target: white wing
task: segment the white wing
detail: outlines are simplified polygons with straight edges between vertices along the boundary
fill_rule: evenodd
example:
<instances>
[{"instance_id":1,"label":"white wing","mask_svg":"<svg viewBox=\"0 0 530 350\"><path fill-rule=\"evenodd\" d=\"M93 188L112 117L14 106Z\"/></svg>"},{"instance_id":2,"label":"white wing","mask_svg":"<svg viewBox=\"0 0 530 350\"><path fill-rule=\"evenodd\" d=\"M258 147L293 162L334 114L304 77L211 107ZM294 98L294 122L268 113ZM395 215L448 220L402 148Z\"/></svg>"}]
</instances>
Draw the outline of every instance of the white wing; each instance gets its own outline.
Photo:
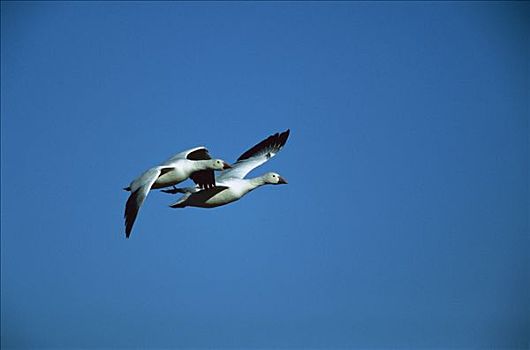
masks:
<instances>
[{"instance_id":1,"label":"white wing","mask_svg":"<svg viewBox=\"0 0 530 350\"><path fill-rule=\"evenodd\" d=\"M285 144L289 136L290 130L286 130L286 131L272 135L254 146L242 154L232 166L232 168L224 171L217 177L217 181L222 181L231 178L238 178L243 179L249 172L258 167L277 154Z\"/></svg>"},{"instance_id":2,"label":"white wing","mask_svg":"<svg viewBox=\"0 0 530 350\"><path fill-rule=\"evenodd\" d=\"M169 165L175 161L180 159L197 160L206 160L211 159L207 149L203 145L198 147L192 148L174 155L160 165Z\"/></svg>"}]
</instances>

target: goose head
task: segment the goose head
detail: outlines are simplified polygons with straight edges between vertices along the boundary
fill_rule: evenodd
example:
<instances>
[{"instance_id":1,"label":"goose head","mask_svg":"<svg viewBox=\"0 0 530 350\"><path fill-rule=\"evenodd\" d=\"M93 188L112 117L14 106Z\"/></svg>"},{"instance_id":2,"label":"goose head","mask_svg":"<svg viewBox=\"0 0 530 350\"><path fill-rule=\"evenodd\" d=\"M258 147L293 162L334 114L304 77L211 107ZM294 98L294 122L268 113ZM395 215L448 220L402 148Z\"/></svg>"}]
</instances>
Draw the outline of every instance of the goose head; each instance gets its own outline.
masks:
<instances>
[{"instance_id":1,"label":"goose head","mask_svg":"<svg viewBox=\"0 0 530 350\"><path fill-rule=\"evenodd\" d=\"M211 161L211 169L214 170L223 170L228 169L233 167L222 159L214 159L212 160Z\"/></svg>"},{"instance_id":2,"label":"goose head","mask_svg":"<svg viewBox=\"0 0 530 350\"><path fill-rule=\"evenodd\" d=\"M271 172L269 172L263 176L263 179L266 184L271 184L276 185L283 184L287 184L288 182L282 177L277 173Z\"/></svg>"}]
</instances>

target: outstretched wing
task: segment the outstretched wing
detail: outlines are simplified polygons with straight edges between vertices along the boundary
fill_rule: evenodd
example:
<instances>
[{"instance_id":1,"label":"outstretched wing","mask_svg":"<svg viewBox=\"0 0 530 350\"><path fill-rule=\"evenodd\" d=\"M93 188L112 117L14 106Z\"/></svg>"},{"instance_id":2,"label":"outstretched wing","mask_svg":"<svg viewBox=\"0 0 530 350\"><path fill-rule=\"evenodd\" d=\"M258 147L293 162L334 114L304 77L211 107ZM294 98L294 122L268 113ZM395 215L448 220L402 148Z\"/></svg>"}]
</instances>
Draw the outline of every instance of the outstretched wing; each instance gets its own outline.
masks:
<instances>
[{"instance_id":1,"label":"outstretched wing","mask_svg":"<svg viewBox=\"0 0 530 350\"><path fill-rule=\"evenodd\" d=\"M166 171L170 170L170 168L155 167L155 168L150 169L141 175L138 179L134 180L130 187L131 193L126 203L124 216L125 220L125 230L126 236L128 239L130 235L139 210L146 198L152 186L159 176Z\"/></svg>"},{"instance_id":2,"label":"outstretched wing","mask_svg":"<svg viewBox=\"0 0 530 350\"><path fill-rule=\"evenodd\" d=\"M258 167L277 154L286 143L289 136L290 131L289 129L281 133L277 133L268 137L245 152L237 159L236 163L232 165L232 168L224 171L216 178L220 181L230 178L238 178L243 179L249 172Z\"/></svg>"},{"instance_id":3,"label":"outstretched wing","mask_svg":"<svg viewBox=\"0 0 530 350\"><path fill-rule=\"evenodd\" d=\"M207 149L203 145L198 147L192 148L174 155L160 165L171 165L174 161L182 159L195 160L206 160L211 159Z\"/></svg>"}]
</instances>

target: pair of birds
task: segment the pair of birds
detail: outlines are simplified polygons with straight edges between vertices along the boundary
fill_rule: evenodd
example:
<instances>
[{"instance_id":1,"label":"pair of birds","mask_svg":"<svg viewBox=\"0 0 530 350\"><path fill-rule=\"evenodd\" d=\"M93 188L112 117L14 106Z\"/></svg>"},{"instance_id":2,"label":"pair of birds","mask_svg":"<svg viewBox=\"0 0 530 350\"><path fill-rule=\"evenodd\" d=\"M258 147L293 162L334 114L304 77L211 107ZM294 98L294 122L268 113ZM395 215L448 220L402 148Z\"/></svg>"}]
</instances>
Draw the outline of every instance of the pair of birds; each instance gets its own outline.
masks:
<instances>
[{"instance_id":1,"label":"pair of birds","mask_svg":"<svg viewBox=\"0 0 530 350\"><path fill-rule=\"evenodd\" d=\"M146 171L133 181L124 190L131 192L125 206L125 229L126 237L129 238L138 213L150 190L164 188L173 186L173 189L163 190L161 191L172 194L181 193L182 197L169 207L176 208L183 208L187 206L209 208L220 206L236 201L254 189L266 184L288 184L278 173L270 172L256 178L244 179L249 172L258 167L277 154L285 144L289 136L290 129L270 136L246 151L231 165L221 159L211 159L207 149L201 146L184 151L173 156L161 164ZM193 180L196 186L184 188L176 188L175 185L189 178ZM214 171L223 171L220 175L215 178Z\"/></svg>"}]
</instances>

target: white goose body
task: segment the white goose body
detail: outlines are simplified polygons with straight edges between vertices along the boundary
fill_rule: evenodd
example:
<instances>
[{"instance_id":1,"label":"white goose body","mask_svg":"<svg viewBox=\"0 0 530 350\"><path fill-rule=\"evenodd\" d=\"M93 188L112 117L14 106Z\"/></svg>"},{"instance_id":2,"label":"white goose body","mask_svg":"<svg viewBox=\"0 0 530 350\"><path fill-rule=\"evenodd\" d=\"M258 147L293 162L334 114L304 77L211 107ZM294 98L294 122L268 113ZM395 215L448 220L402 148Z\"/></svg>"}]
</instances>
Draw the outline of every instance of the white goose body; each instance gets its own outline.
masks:
<instances>
[{"instance_id":1,"label":"white goose body","mask_svg":"<svg viewBox=\"0 0 530 350\"><path fill-rule=\"evenodd\" d=\"M208 170L211 162L202 160L196 160L196 161L185 159L179 159L171 163L171 165L163 165L151 168L141 175L131 183L131 189L135 187L135 183L141 186L148 181L154 172L159 174L156 178L155 182L152 184L151 189L157 189L172 186L181 183L187 179L195 172L203 170Z\"/></svg>"},{"instance_id":2,"label":"white goose body","mask_svg":"<svg viewBox=\"0 0 530 350\"><path fill-rule=\"evenodd\" d=\"M124 218L125 216L126 236L128 238L131 232L139 210L151 189L161 188L175 185L191 177L199 188L209 188L215 186L215 179L213 171L226 169L230 167L227 163L219 159L211 159L205 147L196 147L175 155L160 165L149 169L134 180L124 189L131 192L126 204Z\"/></svg>"},{"instance_id":3,"label":"white goose body","mask_svg":"<svg viewBox=\"0 0 530 350\"><path fill-rule=\"evenodd\" d=\"M198 187L170 190L164 190L164 192L171 193L185 193L176 203L169 205L174 208L183 208L187 206L206 208L211 208L225 205L238 200L253 190L266 184L287 184L286 180L276 173L267 173L261 176L255 178L249 179L244 178L250 171L264 163L275 155L285 144L289 135L289 130L280 134L276 134L269 137L256 145L241 155L231 169L223 172L216 178L216 187L206 189L202 189Z\"/></svg>"},{"instance_id":4,"label":"white goose body","mask_svg":"<svg viewBox=\"0 0 530 350\"><path fill-rule=\"evenodd\" d=\"M201 206L202 203L206 207L215 207L227 204L238 200L251 191L261 185L254 182L256 181L241 179L237 179L233 178L218 184L221 187L228 187L221 191L212 197L207 200L203 203L199 202L197 206Z\"/></svg>"}]
</instances>

